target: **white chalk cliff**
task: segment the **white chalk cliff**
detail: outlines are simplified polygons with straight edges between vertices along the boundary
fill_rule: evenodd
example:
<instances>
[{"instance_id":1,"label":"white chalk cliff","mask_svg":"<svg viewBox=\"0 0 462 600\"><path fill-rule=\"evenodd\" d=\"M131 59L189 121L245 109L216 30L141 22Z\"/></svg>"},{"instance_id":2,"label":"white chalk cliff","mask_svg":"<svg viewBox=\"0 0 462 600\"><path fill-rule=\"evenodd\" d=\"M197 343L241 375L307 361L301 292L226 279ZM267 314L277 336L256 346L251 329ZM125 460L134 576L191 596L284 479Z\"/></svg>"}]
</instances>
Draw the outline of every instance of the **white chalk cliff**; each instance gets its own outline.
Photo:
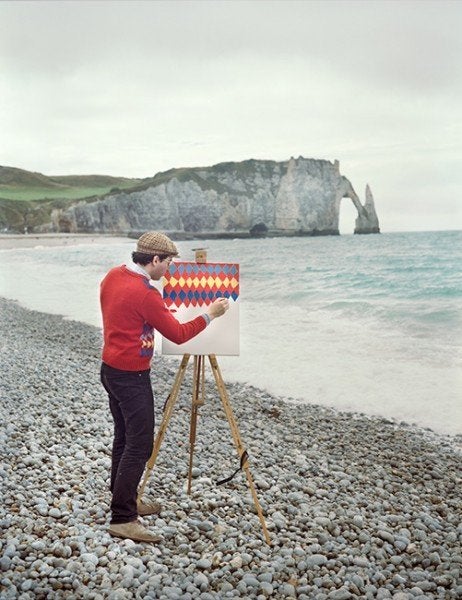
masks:
<instances>
[{"instance_id":1,"label":"white chalk cliff","mask_svg":"<svg viewBox=\"0 0 462 600\"><path fill-rule=\"evenodd\" d=\"M364 205L360 201L349 180L340 174L338 161L299 158L283 162L252 160L234 163L221 163L207 168L174 169L157 175L133 190L117 191L91 201L81 201L66 209L53 210L51 223L45 228L49 231L125 233L132 231L159 230L182 233L247 233L251 230L291 235L338 235L340 202L342 198L349 197L358 211L354 233L379 233L379 224L371 191L367 185Z\"/></svg>"}]
</instances>

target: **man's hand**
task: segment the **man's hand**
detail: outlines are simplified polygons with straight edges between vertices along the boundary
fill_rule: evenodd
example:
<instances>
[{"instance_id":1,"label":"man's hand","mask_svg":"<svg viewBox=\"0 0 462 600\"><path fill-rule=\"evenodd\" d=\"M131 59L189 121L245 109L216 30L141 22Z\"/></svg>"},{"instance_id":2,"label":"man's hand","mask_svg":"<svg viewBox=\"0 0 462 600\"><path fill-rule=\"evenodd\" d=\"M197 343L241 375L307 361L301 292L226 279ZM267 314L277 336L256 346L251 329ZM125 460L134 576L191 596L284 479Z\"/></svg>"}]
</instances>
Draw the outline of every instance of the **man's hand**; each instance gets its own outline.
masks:
<instances>
[{"instance_id":1,"label":"man's hand","mask_svg":"<svg viewBox=\"0 0 462 600\"><path fill-rule=\"evenodd\" d=\"M213 303L208 307L207 314L212 321L214 318L222 316L229 308L229 303L228 299L224 298L220 298Z\"/></svg>"}]
</instances>

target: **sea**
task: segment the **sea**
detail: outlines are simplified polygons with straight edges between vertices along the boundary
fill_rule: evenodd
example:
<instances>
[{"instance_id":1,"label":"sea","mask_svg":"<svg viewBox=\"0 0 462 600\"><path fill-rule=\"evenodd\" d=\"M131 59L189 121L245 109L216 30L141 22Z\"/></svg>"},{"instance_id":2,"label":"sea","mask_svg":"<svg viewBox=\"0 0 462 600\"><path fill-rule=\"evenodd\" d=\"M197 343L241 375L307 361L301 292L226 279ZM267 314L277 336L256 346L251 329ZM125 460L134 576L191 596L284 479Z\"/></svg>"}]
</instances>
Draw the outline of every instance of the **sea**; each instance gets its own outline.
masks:
<instances>
[{"instance_id":1,"label":"sea","mask_svg":"<svg viewBox=\"0 0 462 600\"><path fill-rule=\"evenodd\" d=\"M317 237L211 240L177 242L182 260L194 260L194 248L205 247L210 262L236 262L240 264L240 356L218 358L225 382L249 383L249 403L252 399L252 385L294 402L321 405L345 411L383 417L449 435L462 434L462 231L442 231ZM0 296L16 300L23 306L101 327L98 299L99 282L112 266L128 262L136 244L134 240L121 241L105 237L98 243L47 247L39 244L32 248L0 250Z\"/></svg>"}]
</instances>

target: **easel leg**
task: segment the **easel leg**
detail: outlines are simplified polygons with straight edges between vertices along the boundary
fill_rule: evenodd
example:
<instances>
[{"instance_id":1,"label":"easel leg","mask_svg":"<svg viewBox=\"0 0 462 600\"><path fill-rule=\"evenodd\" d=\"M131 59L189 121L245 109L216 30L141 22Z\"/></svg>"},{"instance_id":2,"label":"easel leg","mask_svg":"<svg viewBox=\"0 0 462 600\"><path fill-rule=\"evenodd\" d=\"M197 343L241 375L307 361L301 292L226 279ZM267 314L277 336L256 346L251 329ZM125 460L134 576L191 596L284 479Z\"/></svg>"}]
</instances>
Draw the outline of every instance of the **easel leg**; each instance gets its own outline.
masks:
<instances>
[{"instance_id":1,"label":"easel leg","mask_svg":"<svg viewBox=\"0 0 462 600\"><path fill-rule=\"evenodd\" d=\"M196 438L198 411L199 406L203 404L204 388L204 364L205 366L204 356L200 355L194 355L193 389L190 428L190 436L189 440L190 444L189 451L189 460L188 481L187 494L191 495L193 459Z\"/></svg>"},{"instance_id":2,"label":"easel leg","mask_svg":"<svg viewBox=\"0 0 462 600\"><path fill-rule=\"evenodd\" d=\"M182 360L174 381L171 391L167 400L161 424L157 435L154 442L153 452L146 465L146 471L141 485L138 492L138 499L141 500L144 490L153 468L157 459L164 436L176 402L179 394L180 389L191 354L185 354Z\"/></svg>"},{"instance_id":3,"label":"easel leg","mask_svg":"<svg viewBox=\"0 0 462 600\"><path fill-rule=\"evenodd\" d=\"M240 459L245 451L237 425L229 400L227 392L218 364L217 360L215 355L209 355L209 359L223 406L229 423L235 445L237 449ZM266 542L271 546L271 542L262 510L258 500L252 477L247 460L246 459L242 467L245 471L248 483L251 493L263 530Z\"/></svg>"}]
</instances>

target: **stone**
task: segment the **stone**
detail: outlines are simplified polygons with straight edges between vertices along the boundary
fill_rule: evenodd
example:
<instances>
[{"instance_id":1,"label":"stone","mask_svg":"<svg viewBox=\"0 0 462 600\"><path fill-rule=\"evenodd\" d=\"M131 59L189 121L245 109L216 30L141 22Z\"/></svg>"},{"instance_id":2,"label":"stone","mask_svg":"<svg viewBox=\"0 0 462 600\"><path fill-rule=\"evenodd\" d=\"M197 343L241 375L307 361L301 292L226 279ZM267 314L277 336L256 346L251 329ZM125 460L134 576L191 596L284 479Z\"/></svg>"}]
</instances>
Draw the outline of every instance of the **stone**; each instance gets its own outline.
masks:
<instances>
[{"instance_id":1,"label":"stone","mask_svg":"<svg viewBox=\"0 0 462 600\"><path fill-rule=\"evenodd\" d=\"M203 591L207 589L209 585L209 581L206 575L202 573L198 573L194 578L194 585Z\"/></svg>"},{"instance_id":2,"label":"stone","mask_svg":"<svg viewBox=\"0 0 462 600\"><path fill-rule=\"evenodd\" d=\"M165 173L160 173L134 190L115 191L92 202L76 201L64 208L55 208L51 215L51 221L36 228L43 232L49 231L111 233L154 229L188 233L213 232L230 232L260 235L273 231L289 234L314 235L338 235L340 204L343 198L350 198L358 213L355 225L355 233L380 233L379 224L370 187L366 187L364 205L359 199L349 180L341 175L338 161L307 159L301 156L282 162L259 160L224 163L205 168L173 169ZM193 468L193 477L199 475Z\"/></svg>"},{"instance_id":3,"label":"stone","mask_svg":"<svg viewBox=\"0 0 462 600\"><path fill-rule=\"evenodd\" d=\"M315 566L319 566L324 565L327 563L327 557L321 554L313 554L315 555L308 556L306 560L306 562L308 566L308 568Z\"/></svg>"},{"instance_id":4,"label":"stone","mask_svg":"<svg viewBox=\"0 0 462 600\"><path fill-rule=\"evenodd\" d=\"M0 569L3 571L7 571L10 569L11 563L11 558L8 556L4 556L0 558Z\"/></svg>"},{"instance_id":5,"label":"stone","mask_svg":"<svg viewBox=\"0 0 462 600\"><path fill-rule=\"evenodd\" d=\"M284 598L288 597L290 598L294 598L296 597L296 593L295 588L292 584L288 583L284 583L279 586L279 592Z\"/></svg>"},{"instance_id":6,"label":"stone","mask_svg":"<svg viewBox=\"0 0 462 600\"><path fill-rule=\"evenodd\" d=\"M353 597L353 596L349 590L345 588L340 588L340 589L333 591L328 594L328 599L331 600L348 600Z\"/></svg>"},{"instance_id":7,"label":"stone","mask_svg":"<svg viewBox=\"0 0 462 600\"><path fill-rule=\"evenodd\" d=\"M4 514L0 514L0 526L5 534L0 543L0 585L4 599L59 598L99 600L152 599L212 600L218 598L329 600L349 597L379 600L417 600L461 597L459 536L462 532L454 483L460 468L460 454L445 437L414 427L336 411L317 405L297 405L246 384L229 384L229 392L248 441L258 478L273 484L260 497L270 526L273 515L287 523L284 531L270 530L274 542L267 546L245 480L221 488L207 483L202 490L187 497L184 484L185 466L179 456L187 446L184 434L189 424L189 411L180 407L170 425L168 442L163 449L161 469L151 479L152 490L164 505L162 516L147 522L163 536L158 546L111 538L107 532L110 495L107 489L112 432L108 408L97 380L101 331L57 316L24 310L19 304L0 298L0 360L5 367L0 380L0 441L13 465L26 450L40 461L39 469L8 468L8 477L3 480ZM212 482L227 449L221 434L227 428L223 413L211 405L201 413L202 450L197 457L203 472L210 472ZM159 398L167 397L175 371L166 357L158 357L155 386ZM307 500L306 516L292 512L288 496L302 492ZM59 508L63 518L39 517L36 507ZM74 457L80 448L92 466L90 474L81 471L82 461ZM442 476L435 485L425 475L437 467ZM335 486L346 475L352 480L346 491ZM440 512L444 501L426 502L432 493L445 500L444 517ZM71 415L76 428L56 425ZM308 465L301 470L298 458L303 451ZM268 414L277 406L282 418L276 420ZM405 463L398 483L393 470ZM306 489L325 489L325 495L310 494ZM421 544L413 536L417 530L427 539ZM28 508L29 516L20 514L19 507ZM403 551L395 543L408 544ZM172 530L172 539L163 533Z\"/></svg>"},{"instance_id":8,"label":"stone","mask_svg":"<svg viewBox=\"0 0 462 600\"><path fill-rule=\"evenodd\" d=\"M236 556L232 558L229 564L234 569L240 569L243 565L243 561L241 556Z\"/></svg>"},{"instance_id":9,"label":"stone","mask_svg":"<svg viewBox=\"0 0 462 600\"><path fill-rule=\"evenodd\" d=\"M261 585L261 589L262 593L265 597L268 597L272 595L274 590L273 591L273 586L271 583L263 581L260 585Z\"/></svg>"},{"instance_id":10,"label":"stone","mask_svg":"<svg viewBox=\"0 0 462 600\"><path fill-rule=\"evenodd\" d=\"M207 570L211 568L212 564L212 563L210 560L206 559L199 559L196 564L197 568Z\"/></svg>"}]
</instances>

